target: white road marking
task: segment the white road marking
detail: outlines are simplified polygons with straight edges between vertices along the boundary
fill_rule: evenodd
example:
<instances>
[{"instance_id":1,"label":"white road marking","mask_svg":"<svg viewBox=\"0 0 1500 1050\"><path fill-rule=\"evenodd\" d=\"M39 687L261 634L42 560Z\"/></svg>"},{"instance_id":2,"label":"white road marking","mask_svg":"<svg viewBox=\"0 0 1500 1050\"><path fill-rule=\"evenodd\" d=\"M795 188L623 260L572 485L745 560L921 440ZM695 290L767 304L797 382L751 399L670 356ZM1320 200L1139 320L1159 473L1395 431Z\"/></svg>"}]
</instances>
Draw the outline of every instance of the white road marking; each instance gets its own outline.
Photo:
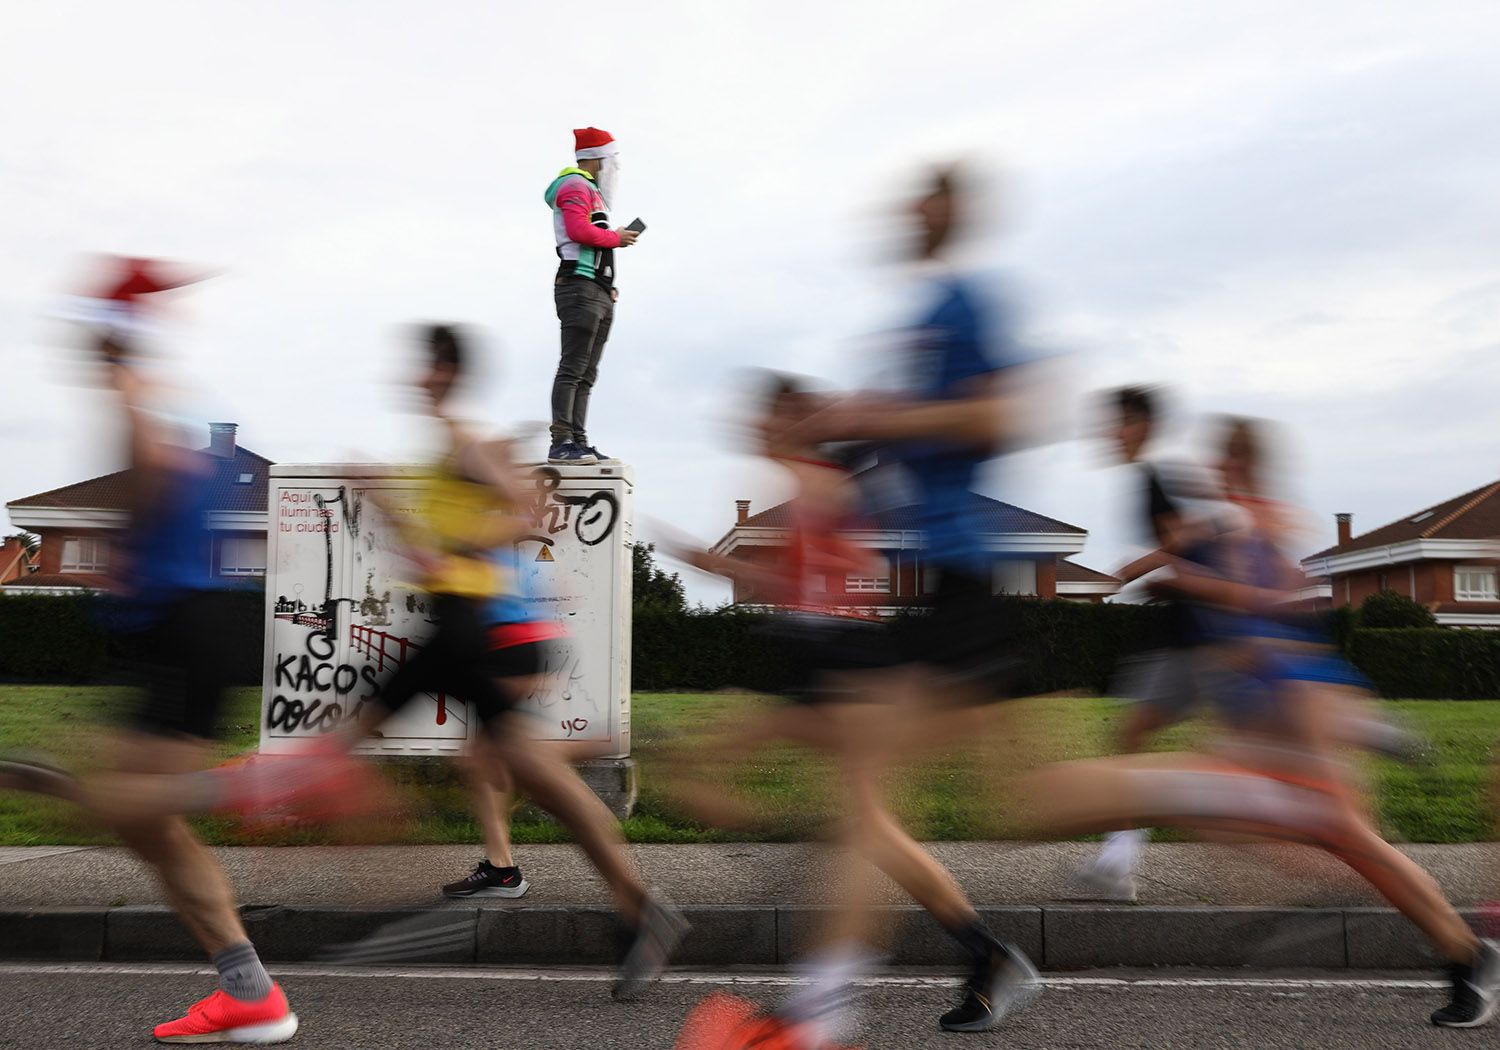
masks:
<instances>
[{"instance_id":1,"label":"white road marking","mask_svg":"<svg viewBox=\"0 0 1500 1050\"><path fill-rule=\"evenodd\" d=\"M1043 987L1110 990L1169 988L1252 989L1280 992L1338 989L1351 990L1423 990L1447 987L1442 980L1405 978L1207 977L1119 977L1044 975L1040 980ZM271 965L277 976L359 979L418 979L593 983L614 982L618 977L613 971L573 969L542 970L466 967L356 967L309 964ZM212 967L189 964L139 963L0 963L0 975L216 975ZM690 985L751 985L781 987L807 984L809 978L794 974L675 971L662 976L662 983ZM862 987L954 988L960 980L956 975L913 975L891 974L862 977L853 982Z\"/></svg>"},{"instance_id":2,"label":"white road marking","mask_svg":"<svg viewBox=\"0 0 1500 1050\"><path fill-rule=\"evenodd\" d=\"M97 847L79 846L46 846L42 847L0 847L0 864L10 864L42 859L93 849Z\"/></svg>"}]
</instances>

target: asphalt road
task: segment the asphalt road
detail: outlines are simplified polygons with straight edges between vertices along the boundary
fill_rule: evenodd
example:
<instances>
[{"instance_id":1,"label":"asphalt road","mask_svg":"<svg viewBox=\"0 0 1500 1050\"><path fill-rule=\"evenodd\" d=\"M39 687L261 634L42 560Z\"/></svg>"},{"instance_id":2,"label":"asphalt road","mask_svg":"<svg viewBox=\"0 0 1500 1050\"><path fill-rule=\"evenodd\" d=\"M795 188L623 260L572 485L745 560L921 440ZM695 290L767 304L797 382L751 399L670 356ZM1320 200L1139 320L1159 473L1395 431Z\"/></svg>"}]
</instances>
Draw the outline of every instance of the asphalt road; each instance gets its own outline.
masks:
<instances>
[{"instance_id":1,"label":"asphalt road","mask_svg":"<svg viewBox=\"0 0 1500 1050\"><path fill-rule=\"evenodd\" d=\"M868 1048L1174 1048L1193 1047L1316 1050L1494 1045L1497 1030L1457 1032L1432 1029L1425 1018L1444 996L1429 975L1374 976L1232 972L1108 972L1046 976L1044 993L1000 1029L983 1035L943 1035L933 1019L953 1002L955 978L899 973L865 983L861 1040ZM761 1003L776 1003L794 980L783 974L674 973L645 1000L625 1005L609 1000L607 972L571 970L341 971L308 967L282 967L279 973L303 1024L292 1046L305 1050L482 1046L507 1050L670 1049L686 1012L714 988L724 988ZM142 964L0 965L0 1002L4 1002L0 1047L34 1049L151 1047L150 1028L213 987L212 977L197 967Z\"/></svg>"}]
</instances>

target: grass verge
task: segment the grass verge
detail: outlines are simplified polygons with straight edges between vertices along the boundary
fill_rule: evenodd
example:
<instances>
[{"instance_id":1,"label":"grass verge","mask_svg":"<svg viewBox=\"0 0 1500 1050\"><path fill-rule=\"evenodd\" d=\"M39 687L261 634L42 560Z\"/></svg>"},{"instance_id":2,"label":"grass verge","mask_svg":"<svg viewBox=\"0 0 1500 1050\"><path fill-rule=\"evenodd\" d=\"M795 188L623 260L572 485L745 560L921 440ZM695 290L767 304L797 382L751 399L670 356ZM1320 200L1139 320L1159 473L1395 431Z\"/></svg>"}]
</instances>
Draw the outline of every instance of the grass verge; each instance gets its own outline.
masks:
<instances>
[{"instance_id":1,"label":"grass verge","mask_svg":"<svg viewBox=\"0 0 1500 1050\"><path fill-rule=\"evenodd\" d=\"M831 810L827 766L813 755L791 746L772 747L725 772L752 801L763 817L755 834L732 834L701 825L680 812L662 791L665 746L732 716L775 701L753 695L645 693L633 698L634 749L642 791L636 814L624 823L627 836L635 842L788 841L813 837ZM1456 843L1493 838L1490 793L1493 754L1500 735L1500 701L1390 701L1384 705L1432 743L1428 762L1415 768L1369 758L1365 765L1383 828L1394 841ZM990 763L978 745L940 751L892 776L889 788L895 807L918 837L929 840L1007 838L1003 791L988 778ZM0 686L0 750L42 750L82 769L107 759L109 718L130 703L127 690L118 687ZM1011 753L1024 755L1028 764L1108 753L1120 709L1111 701L1094 698L1046 698L1013 703L991 737ZM391 771L404 799L405 819L396 836L411 843L474 843L480 838L460 783L452 774L397 764ZM18 794L0 794L0 845L89 844L111 841L70 807ZM259 690L238 690L221 726L223 757L254 747L258 738ZM225 820L200 820L198 829L212 844L315 841L311 831L250 835ZM560 828L522 809L513 830L519 844L565 840ZM1161 751L1189 746L1201 728L1190 724L1165 733L1155 744Z\"/></svg>"}]
</instances>

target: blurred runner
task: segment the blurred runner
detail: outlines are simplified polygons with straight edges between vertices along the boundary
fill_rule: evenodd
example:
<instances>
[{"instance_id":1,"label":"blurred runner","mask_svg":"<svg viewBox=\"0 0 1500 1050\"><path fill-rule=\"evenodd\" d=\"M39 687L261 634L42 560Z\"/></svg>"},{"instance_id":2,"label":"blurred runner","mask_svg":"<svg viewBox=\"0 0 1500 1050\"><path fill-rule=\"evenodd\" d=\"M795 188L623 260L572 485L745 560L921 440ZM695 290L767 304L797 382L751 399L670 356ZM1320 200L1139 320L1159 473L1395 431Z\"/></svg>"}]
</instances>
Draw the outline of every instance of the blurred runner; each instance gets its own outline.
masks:
<instances>
[{"instance_id":1,"label":"blurred runner","mask_svg":"<svg viewBox=\"0 0 1500 1050\"><path fill-rule=\"evenodd\" d=\"M1117 575L1127 583L1142 579L1173 561L1205 566L1218 554L1221 537L1238 528L1252 528L1277 550L1284 548L1295 526L1291 510L1264 494L1257 462L1240 446L1251 440L1248 430L1226 444L1216 473L1198 462L1162 457L1154 447L1160 422L1161 392L1147 387L1125 387L1104 395L1105 410L1114 416L1110 434L1122 460L1140 470L1141 530L1156 549L1124 566ZM1150 735L1185 721L1209 707L1233 724L1237 717L1221 649L1213 644L1205 622L1215 616L1185 596L1170 592L1156 602L1163 608L1165 636L1160 647L1125 661L1118 676L1119 691L1131 705L1119 732L1119 750L1126 755L1144 751ZM1108 833L1098 855L1075 875L1075 886L1087 895L1122 901L1136 900L1135 872L1147 830L1131 828ZM1420 746L1413 736L1370 712L1350 706L1338 724L1339 739L1410 762ZM1321 637L1316 614L1296 617L1305 629ZM1359 687L1364 681L1345 664L1349 685Z\"/></svg>"},{"instance_id":2,"label":"blurred runner","mask_svg":"<svg viewBox=\"0 0 1500 1050\"><path fill-rule=\"evenodd\" d=\"M819 581L869 573L875 555L851 542L844 533L861 525L856 488L837 449L796 442L795 429L823 404L790 376L770 379L757 429L762 453L792 476L794 494L786 506L791 520L786 542L768 562L720 556L674 541L664 541L664 551L701 569L736 579L751 590L756 601L778 609L763 630L789 661L793 673L783 695L787 702L697 735L669 756L669 793L699 819L735 828L753 823L753 811L725 789L726 772L774 740L799 743L829 755L837 766L843 806L837 844L858 847L854 829L871 821L894 826L868 778L874 771L862 748L875 698L870 673L897 665L890 633L879 619L833 606ZM833 1050L850 1027L851 980L877 964L877 952L870 946L867 909L838 909L804 967L811 984L768 1014L735 997L715 994L696 1007L678 1040L678 1047L794 1047L800 1050ZM867 894L859 871L848 871L834 898L862 902Z\"/></svg>"},{"instance_id":3,"label":"blurred runner","mask_svg":"<svg viewBox=\"0 0 1500 1050\"><path fill-rule=\"evenodd\" d=\"M1219 541L1212 568L1181 559L1163 559L1170 576L1152 585L1158 592L1193 600L1212 613L1209 631L1225 665L1240 672L1228 702L1237 710L1234 728L1212 751L1100 759L1057 764L1030 775L1027 793L1040 831L1073 834L1151 823L1274 837L1319 846L1350 866L1420 928L1450 963L1451 1000L1430 1017L1440 1027L1475 1027L1492 1018L1500 991L1500 950L1474 933L1443 896L1436 883L1409 858L1381 839L1336 747L1347 737L1347 707L1354 698L1350 668L1285 613L1287 601L1302 584L1301 575L1281 553L1262 507ZM1250 505L1264 495L1255 481L1263 444L1253 423L1238 420L1227 429L1224 473Z\"/></svg>"},{"instance_id":4,"label":"blurred runner","mask_svg":"<svg viewBox=\"0 0 1500 1050\"><path fill-rule=\"evenodd\" d=\"M216 475L211 457L184 444L176 422L162 411L163 389L154 377L164 366L143 361L139 339L151 326L146 315L148 296L189 281L163 276L161 263L121 259L101 294L75 300L76 317L91 323L88 342L123 418L128 445L129 524L111 558L115 598L112 619L143 683L129 715L110 743L113 770L84 782L35 761L0 760L0 787L35 791L69 799L99 818L154 870L183 925L208 954L219 976L219 987L178 1019L155 1026L154 1037L161 1042L279 1043L294 1037L299 1020L259 959L241 921L231 885L214 857L195 836L177 808L157 804L158 791L180 781L178 774L206 765L220 720L237 642L233 605L226 603L225 581L213 575L206 516Z\"/></svg>"},{"instance_id":5,"label":"blurred runner","mask_svg":"<svg viewBox=\"0 0 1500 1050\"><path fill-rule=\"evenodd\" d=\"M1160 392L1144 387L1125 387L1106 395L1104 408L1113 418L1110 434L1121 460L1139 471L1139 531L1152 550L1116 573L1123 582L1130 583L1153 571L1162 556L1200 560L1224 525L1214 517L1228 508L1226 500L1206 466L1161 457L1154 447L1159 426ZM1118 691L1131 703L1118 735L1119 750L1127 755L1143 751L1149 735L1189 719L1205 701L1216 695L1208 681L1214 672L1196 609L1181 598L1162 599L1164 631L1159 647L1124 662L1118 677ZM1123 901L1136 900L1135 871L1148 831L1131 827L1108 834L1097 856L1074 875L1077 888L1088 895Z\"/></svg>"},{"instance_id":6,"label":"blurred runner","mask_svg":"<svg viewBox=\"0 0 1500 1050\"><path fill-rule=\"evenodd\" d=\"M631 939L613 995L625 1000L640 995L659 975L688 926L674 907L647 890L628 852L617 821L570 764L577 747L537 739L517 705L538 687L545 651L563 632L554 620L536 618L522 591L515 542L530 530L521 478L513 461L509 442L481 440L445 412L449 397L462 378L467 352L463 335L452 326L434 325L421 330L426 366L419 384L437 421L445 428L447 450L425 479L414 507L396 507L371 490L398 530L434 604L436 629L417 655L403 664L335 746L343 751L373 733L419 692L442 693L470 702L481 724L471 756L479 777L500 788L507 773L532 801L562 822L606 882Z\"/></svg>"},{"instance_id":7,"label":"blurred runner","mask_svg":"<svg viewBox=\"0 0 1500 1050\"><path fill-rule=\"evenodd\" d=\"M938 920L970 961L962 1002L938 1020L946 1031L988 1030L1038 991L1036 969L1019 949L990 932L952 876L900 826L886 805L879 786L884 774L905 760L939 745L971 739L984 727L986 705L1015 695L1020 660L1007 641L1014 637L1011 605L994 594L995 553L988 549L975 485L980 468L999 452L1022 441L1034 410L1006 311L981 282L962 274L946 260L976 201L955 170L937 171L912 208L912 254L927 304L906 336L904 390L895 394L860 394L831 404L791 429L800 442L866 441L874 444L881 459L893 461L914 493L926 575L936 577L926 616L915 618L904 658L910 674L885 676L897 688L889 702L875 705L860 735L860 760L867 767L851 796L851 850L885 872ZM866 905L851 895L849 909Z\"/></svg>"}]
</instances>

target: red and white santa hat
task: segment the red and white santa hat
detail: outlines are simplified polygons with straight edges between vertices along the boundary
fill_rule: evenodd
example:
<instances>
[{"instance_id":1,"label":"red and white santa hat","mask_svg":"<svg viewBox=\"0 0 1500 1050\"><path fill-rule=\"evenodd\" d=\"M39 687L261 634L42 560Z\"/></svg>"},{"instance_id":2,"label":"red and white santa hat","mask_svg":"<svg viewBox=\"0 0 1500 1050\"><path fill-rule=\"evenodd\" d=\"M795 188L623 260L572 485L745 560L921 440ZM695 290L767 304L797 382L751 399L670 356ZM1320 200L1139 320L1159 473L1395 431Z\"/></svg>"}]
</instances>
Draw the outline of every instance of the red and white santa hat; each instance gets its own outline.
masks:
<instances>
[{"instance_id":1,"label":"red and white santa hat","mask_svg":"<svg viewBox=\"0 0 1500 1050\"><path fill-rule=\"evenodd\" d=\"M612 135L606 131L592 127L573 130L575 141L575 156L576 160L596 159L616 156L619 152L618 145Z\"/></svg>"},{"instance_id":2,"label":"red and white santa hat","mask_svg":"<svg viewBox=\"0 0 1500 1050\"><path fill-rule=\"evenodd\" d=\"M102 260L103 273L94 278L90 291L66 297L54 312L59 318L106 328L128 334L147 334L152 328L148 297L204 279L199 275L173 274L163 269L167 265L156 259L105 256Z\"/></svg>"}]
</instances>

